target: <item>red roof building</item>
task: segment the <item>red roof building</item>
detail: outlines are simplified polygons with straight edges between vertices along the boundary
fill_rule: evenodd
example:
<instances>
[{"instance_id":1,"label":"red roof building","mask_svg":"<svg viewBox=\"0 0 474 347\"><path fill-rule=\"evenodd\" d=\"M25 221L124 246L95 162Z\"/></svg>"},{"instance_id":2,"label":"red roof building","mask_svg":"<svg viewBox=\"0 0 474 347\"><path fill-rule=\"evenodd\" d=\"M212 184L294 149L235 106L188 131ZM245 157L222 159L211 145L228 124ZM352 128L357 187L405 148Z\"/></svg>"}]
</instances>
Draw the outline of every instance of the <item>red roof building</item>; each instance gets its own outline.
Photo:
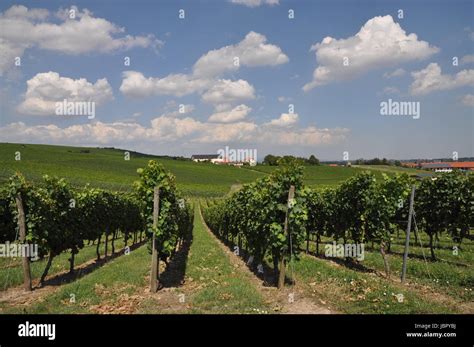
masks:
<instances>
[{"instance_id":1,"label":"red roof building","mask_svg":"<svg viewBox=\"0 0 474 347\"><path fill-rule=\"evenodd\" d=\"M454 170L473 171L474 171L474 162L432 162L430 163L421 163L421 167L424 169L432 170L438 172L449 172Z\"/></svg>"}]
</instances>

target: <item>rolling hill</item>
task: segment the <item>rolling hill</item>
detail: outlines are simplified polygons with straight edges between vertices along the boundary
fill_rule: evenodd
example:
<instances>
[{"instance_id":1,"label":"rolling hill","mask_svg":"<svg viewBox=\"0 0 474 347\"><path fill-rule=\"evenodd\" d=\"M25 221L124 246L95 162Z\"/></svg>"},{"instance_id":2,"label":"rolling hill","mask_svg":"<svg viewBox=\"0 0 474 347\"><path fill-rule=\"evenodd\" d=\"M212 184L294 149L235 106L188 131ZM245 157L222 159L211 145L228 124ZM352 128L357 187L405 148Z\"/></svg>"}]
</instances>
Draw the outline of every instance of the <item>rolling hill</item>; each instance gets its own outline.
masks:
<instances>
[{"instance_id":1,"label":"rolling hill","mask_svg":"<svg viewBox=\"0 0 474 347\"><path fill-rule=\"evenodd\" d=\"M82 186L88 183L92 186L109 189L127 191L132 189L132 184L138 177L136 171L139 167L144 167L147 161L153 159L161 163L176 176L177 185L184 194L190 196L221 196L230 191L232 187L250 182L271 172L277 167L259 166L242 168L204 163L195 163L190 160L176 159L130 152L130 160L124 160L125 150L109 148L79 147L27 144L0 143L0 183L4 183L16 171L21 171L29 180L38 181L45 174L66 178L73 186ZM362 168L331 167L326 165L306 167L304 180L307 185L324 187L338 184L358 172L368 169L373 169L376 176L380 177L381 173L378 169L369 167ZM15 160L15 152L20 152L21 160ZM388 174L394 172L386 170Z\"/></svg>"}]
</instances>

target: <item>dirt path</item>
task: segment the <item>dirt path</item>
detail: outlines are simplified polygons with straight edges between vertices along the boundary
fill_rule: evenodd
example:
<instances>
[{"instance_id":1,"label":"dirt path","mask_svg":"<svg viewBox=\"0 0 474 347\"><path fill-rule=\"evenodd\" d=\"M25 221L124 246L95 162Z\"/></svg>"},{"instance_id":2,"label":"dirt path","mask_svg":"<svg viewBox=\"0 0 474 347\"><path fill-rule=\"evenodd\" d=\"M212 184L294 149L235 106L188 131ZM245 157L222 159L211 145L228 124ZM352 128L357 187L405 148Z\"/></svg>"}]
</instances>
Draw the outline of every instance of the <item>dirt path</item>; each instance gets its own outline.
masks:
<instances>
[{"instance_id":1,"label":"dirt path","mask_svg":"<svg viewBox=\"0 0 474 347\"><path fill-rule=\"evenodd\" d=\"M287 286L283 289L279 290L275 287L265 286L262 280L257 277L253 271L251 271L243 259L230 250L223 242L214 235L205 222L202 216L201 210L199 205L199 213L201 221L208 232L226 255L230 262L236 270L246 273L252 283L264 297L266 302L271 306L273 313L280 312L290 314L328 314L335 313L327 308L314 302L314 300L306 297L303 288L300 288L297 284L293 286Z\"/></svg>"}]
</instances>

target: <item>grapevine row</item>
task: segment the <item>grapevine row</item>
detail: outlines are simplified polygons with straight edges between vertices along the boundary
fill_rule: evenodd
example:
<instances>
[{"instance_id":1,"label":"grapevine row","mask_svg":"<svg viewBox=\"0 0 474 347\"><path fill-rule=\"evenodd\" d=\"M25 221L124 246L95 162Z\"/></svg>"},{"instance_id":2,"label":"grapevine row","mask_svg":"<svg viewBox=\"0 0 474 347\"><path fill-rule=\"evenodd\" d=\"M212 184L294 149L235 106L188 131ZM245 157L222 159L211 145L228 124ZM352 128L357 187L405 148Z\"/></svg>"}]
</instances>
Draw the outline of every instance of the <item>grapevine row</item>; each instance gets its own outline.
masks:
<instances>
[{"instance_id":1,"label":"grapevine row","mask_svg":"<svg viewBox=\"0 0 474 347\"><path fill-rule=\"evenodd\" d=\"M19 172L11 177L8 185L0 190L0 243L18 241L19 219L18 197L21 201L25 217L26 236L24 242L37 245L40 259L48 254L48 260L39 284L44 282L54 258L63 252L70 252L70 271L74 271L74 257L86 244L97 240L97 258L100 259L99 247L101 240L105 237L105 256L111 239L112 255L115 251L115 242L120 232L123 236L126 248L128 240L133 236L133 243L142 238L143 230L148 239L155 233L159 255L165 260L172 255L179 241L183 240L192 231L192 213L190 205L181 198L176 190L174 176L166 172L160 164L150 160L147 167L137 170L140 178L135 184L135 193L129 194L86 187L82 189L73 189L65 179L44 176L41 184L34 185L26 180ZM154 186L159 186L161 194L158 222L155 227L152 222L153 196Z\"/></svg>"},{"instance_id":2,"label":"grapevine row","mask_svg":"<svg viewBox=\"0 0 474 347\"><path fill-rule=\"evenodd\" d=\"M237 240L240 247L244 243L246 249L256 260L255 264L261 264L268 255L272 260L275 274L286 269L281 267L290 259L297 260L306 240L306 248L311 238L316 239L318 247L322 236L333 238L336 242L351 243L375 242L379 244L381 253L385 261L385 251L389 250L393 234L406 228L411 187L415 185L417 193L415 203L417 228L422 230L429 236L432 259L435 260L434 239L444 232L448 233L454 241L460 243L474 224L474 176L456 172L425 179L419 182L405 175L384 176L378 180L370 172L363 172L349 179L336 188L321 189L312 189L302 186L302 168L295 163L290 163L287 167L277 170L267 177L247 185L227 198L209 202L204 210L204 216L207 224L218 236L233 243ZM293 201L287 201L288 192L292 184L297 189ZM288 218L288 231L284 232L284 223L286 214ZM280 259L286 260L282 264L278 269ZM386 263L387 275L389 271Z\"/></svg>"}]
</instances>

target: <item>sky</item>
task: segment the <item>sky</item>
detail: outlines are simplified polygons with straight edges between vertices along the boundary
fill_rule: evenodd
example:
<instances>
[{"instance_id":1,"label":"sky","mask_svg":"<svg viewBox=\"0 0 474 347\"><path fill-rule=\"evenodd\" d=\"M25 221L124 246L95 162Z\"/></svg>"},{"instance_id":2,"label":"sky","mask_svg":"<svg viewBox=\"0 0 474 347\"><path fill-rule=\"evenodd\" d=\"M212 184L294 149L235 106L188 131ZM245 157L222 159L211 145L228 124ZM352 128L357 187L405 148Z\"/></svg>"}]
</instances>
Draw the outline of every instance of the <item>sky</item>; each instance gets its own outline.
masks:
<instances>
[{"instance_id":1,"label":"sky","mask_svg":"<svg viewBox=\"0 0 474 347\"><path fill-rule=\"evenodd\" d=\"M0 11L0 142L15 142L124 148L152 154L185 156L214 153L223 148L256 150L260 161L267 154L308 156L312 154L323 160L336 160L381 157L395 159L452 157L454 152L460 157L474 156L474 1L333 1L265 0L103 1L1 1ZM65 100L72 105L91 101L95 108L94 117L60 113L57 106ZM419 106L419 116L409 110L404 114L382 114L380 103Z\"/></svg>"}]
</instances>

